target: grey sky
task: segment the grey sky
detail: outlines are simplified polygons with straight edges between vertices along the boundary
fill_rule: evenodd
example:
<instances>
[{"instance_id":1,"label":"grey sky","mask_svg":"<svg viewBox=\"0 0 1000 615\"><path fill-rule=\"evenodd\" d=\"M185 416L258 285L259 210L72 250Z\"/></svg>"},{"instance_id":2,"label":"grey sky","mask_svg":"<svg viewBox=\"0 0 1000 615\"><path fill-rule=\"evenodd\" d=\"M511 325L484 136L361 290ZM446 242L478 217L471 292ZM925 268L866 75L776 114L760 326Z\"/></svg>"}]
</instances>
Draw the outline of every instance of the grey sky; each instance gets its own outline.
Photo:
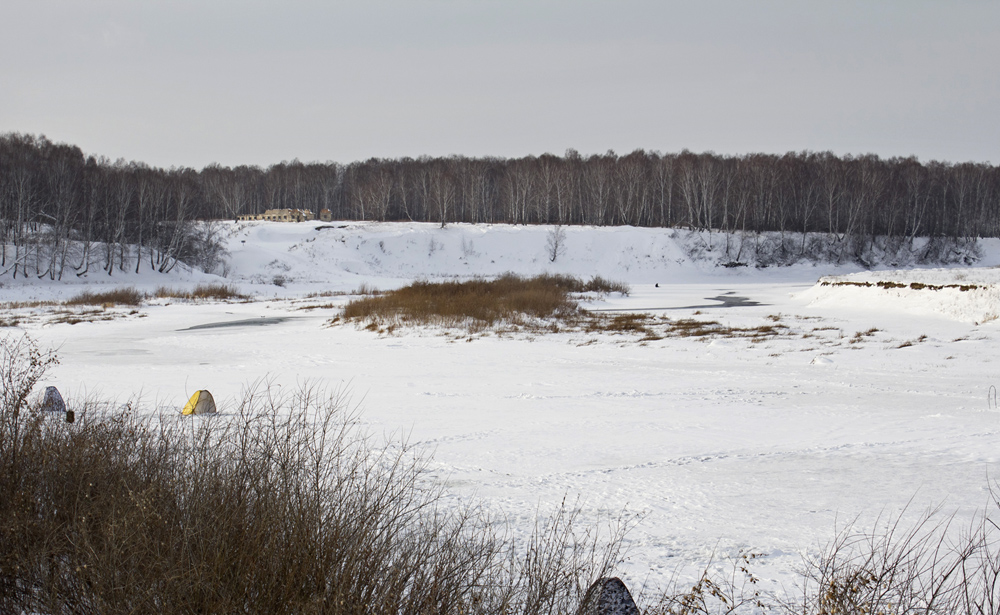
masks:
<instances>
[{"instance_id":1,"label":"grey sky","mask_svg":"<svg viewBox=\"0 0 1000 615\"><path fill-rule=\"evenodd\" d=\"M583 154L642 149L665 151L774 152L809 149L1000 164L1000 1L840 0L651 1L635 0L358 0L321 2L62 0L5 0L0 7L0 131L28 132L79 145L85 152L145 161L153 165L266 164L292 159L348 162L362 158L453 154L512 156L577 149Z\"/></svg>"}]
</instances>

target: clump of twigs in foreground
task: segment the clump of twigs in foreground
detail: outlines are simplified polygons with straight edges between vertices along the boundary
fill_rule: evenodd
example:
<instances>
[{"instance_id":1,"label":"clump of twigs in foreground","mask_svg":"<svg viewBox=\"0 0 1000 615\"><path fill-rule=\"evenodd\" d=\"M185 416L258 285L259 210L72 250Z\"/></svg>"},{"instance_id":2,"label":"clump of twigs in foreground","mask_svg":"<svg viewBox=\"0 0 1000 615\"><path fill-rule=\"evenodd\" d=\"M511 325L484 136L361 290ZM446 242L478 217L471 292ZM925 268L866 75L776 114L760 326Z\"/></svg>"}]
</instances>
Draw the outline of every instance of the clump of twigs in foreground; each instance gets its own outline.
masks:
<instances>
[{"instance_id":1,"label":"clump of twigs in foreground","mask_svg":"<svg viewBox=\"0 0 1000 615\"><path fill-rule=\"evenodd\" d=\"M942 515L939 511L930 510L908 523L906 510L895 516L880 518L873 529L863 530L850 525L844 529L821 551L805 559L797 597L772 595L762 591L752 563L762 555L743 551L731 560L731 569L707 567L695 583L687 587L676 584L644 612L648 615L723 615L733 613L772 613L786 615L979 615L1000 613L1000 529L996 520L1000 512L1000 499L994 490L991 506L963 525L955 516Z\"/></svg>"},{"instance_id":2,"label":"clump of twigs in foreground","mask_svg":"<svg viewBox=\"0 0 1000 615\"><path fill-rule=\"evenodd\" d=\"M858 532L849 528L838 535L821 554L808 562L801 608L803 612L822 614L870 613L964 615L1000 613L1000 532L996 523L996 515L1000 510L1000 501L995 490L990 508L964 525L953 516L942 516L932 511L925 514L912 524L902 523L902 515L887 519L872 531Z\"/></svg>"}]
</instances>

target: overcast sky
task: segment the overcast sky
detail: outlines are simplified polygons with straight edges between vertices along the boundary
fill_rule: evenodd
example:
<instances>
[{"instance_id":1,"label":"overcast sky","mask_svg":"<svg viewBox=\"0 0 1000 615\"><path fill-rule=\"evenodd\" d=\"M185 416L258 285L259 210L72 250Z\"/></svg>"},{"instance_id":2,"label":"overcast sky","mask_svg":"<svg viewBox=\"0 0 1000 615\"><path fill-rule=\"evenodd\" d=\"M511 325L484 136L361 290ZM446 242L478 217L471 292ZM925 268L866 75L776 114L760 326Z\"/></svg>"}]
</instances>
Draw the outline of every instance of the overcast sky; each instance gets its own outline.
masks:
<instances>
[{"instance_id":1,"label":"overcast sky","mask_svg":"<svg viewBox=\"0 0 1000 615\"><path fill-rule=\"evenodd\" d=\"M734 154L810 150L1000 163L1000 2L993 0L683 0L356 0L296 1L4 0L0 5L0 132L27 132L78 145L86 152L165 166L268 164L291 159L347 162L364 158L454 154L510 157L578 149L583 154L642 149L675 152L684 149Z\"/></svg>"}]
</instances>

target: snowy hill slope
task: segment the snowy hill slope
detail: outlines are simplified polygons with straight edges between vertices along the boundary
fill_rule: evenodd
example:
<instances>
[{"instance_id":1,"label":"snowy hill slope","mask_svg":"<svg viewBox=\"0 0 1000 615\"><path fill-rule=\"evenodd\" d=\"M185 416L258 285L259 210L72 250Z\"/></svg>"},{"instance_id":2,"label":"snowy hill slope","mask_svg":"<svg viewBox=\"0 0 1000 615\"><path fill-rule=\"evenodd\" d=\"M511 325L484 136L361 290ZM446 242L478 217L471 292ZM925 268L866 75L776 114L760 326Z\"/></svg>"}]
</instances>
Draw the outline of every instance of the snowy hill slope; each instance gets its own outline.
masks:
<instances>
[{"instance_id":1,"label":"snowy hill slope","mask_svg":"<svg viewBox=\"0 0 1000 615\"><path fill-rule=\"evenodd\" d=\"M240 223L232 226L228 240L232 279L263 284L280 275L283 282L349 284L361 278L404 279L444 277L495 276L509 271L529 276L544 272L562 273L584 277L598 275L637 284L700 281L707 277L733 280L761 277L772 279L788 278L804 280L826 274L855 272L862 269L858 264L806 264L758 269L751 267L726 268L719 265L724 236L673 229L624 227L562 227L566 240L554 261L548 243L555 227L543 225L532 226L455 224L442 228L435 224L415 223L338 222L329 224ZM978 266L1000 265L1000 240L980 240L985 252Z\"/></svg>"},{"instance_id":2,"label":"snowy hill slope","mask_svg":"<svg viewBox=\"0 0 1000 615\"><path fill-rule=\"evenodd\" d=\"M824 277L811 289L800 296L818 308L856 308L863 305L865 309L890 313L903 312L919 315L938 315L963 322L978 324L995 320L1000 316L1000 267L980 268L911 270L864 272L849 275Z\"/></svg>"},{"instance_id":3,"label":"snowy hill slope","mask_svg":"<svg viewBox=\"0 0 1000 615\"><path fill-rule=\"evenodd\" d=\"M309 283L351 283L361 278L406 279L445 277L493 276L508 272L531 275L548 271L583 276L602 275L637 282L665 281L667 274L680 272L687 260L673 231L660 229L566 227L565 250L553 262L545 247L552 226L452 225L444 228L431 224L409 223L336 223L328 225L302 224L297 225L249 224L235 227L229 244L233 279L268 283L275 276L283 276L286 282Z\"/></svg>"}]
</instances>

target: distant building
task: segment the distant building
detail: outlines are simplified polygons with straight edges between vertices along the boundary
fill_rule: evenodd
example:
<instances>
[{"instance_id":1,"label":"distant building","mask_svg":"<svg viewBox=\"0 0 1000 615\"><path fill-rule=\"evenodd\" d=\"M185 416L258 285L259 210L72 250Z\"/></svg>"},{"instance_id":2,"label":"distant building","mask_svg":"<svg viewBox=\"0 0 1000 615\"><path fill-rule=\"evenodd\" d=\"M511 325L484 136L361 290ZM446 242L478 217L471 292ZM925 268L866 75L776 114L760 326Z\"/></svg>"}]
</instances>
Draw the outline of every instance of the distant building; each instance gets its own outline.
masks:
<instances>
[{"instance_id":1,"label":"distant building","mask_svg":"<svg viewBox=\"0 0 1000 615\"><path fill-rule=\"evenodd\" d=\"M321 209L319 216L321 221L327 222L332 221L332 214L331 210L327 209Z\"/></svg>"},{"instance_id":2,"label":"distant building","mask_svg":"<svg viewBox=\"0 0 1000 615\"><path fill-rule=\"evenodd\" d=\"M270 209L261 214L248 214L240 216L238 220L245 221L268 221L291 222L297 222L310 221L315 219L313 212L309 210L297 209Z\"/></svg>"}]
</instances>

